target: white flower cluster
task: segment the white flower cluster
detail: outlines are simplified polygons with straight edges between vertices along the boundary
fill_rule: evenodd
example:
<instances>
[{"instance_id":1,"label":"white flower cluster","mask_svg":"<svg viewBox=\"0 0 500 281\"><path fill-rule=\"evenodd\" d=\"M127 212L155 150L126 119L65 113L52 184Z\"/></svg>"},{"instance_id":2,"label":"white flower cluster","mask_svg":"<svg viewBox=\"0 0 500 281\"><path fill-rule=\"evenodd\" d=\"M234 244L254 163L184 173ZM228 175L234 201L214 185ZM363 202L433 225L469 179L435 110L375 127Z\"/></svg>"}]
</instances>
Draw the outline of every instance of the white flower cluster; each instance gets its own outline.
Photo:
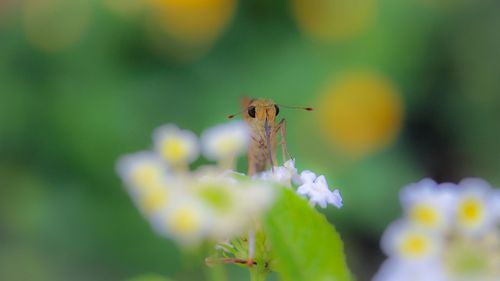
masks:
<instances>
[{"instance_id":1,"label":"white flower cluster","mask_svg":"<svg viewBox=\"0 0 500 281\"><path fill-rule=\"evenodd\" d=\"M312 205L319 204L324 209L328 203L338 208L342 207L342 199L338 190L330 191L324 176L318 176L307 170L298 175L294 160L287 161L284 165L259 174L251 178L234 171L236 158L248 148L250 133L246 124L241 121L235 121L208 129L203 133L200 140L191 131L183 130L171 124L156 129L153 135L154 151L145 151L123 156L118 163L118 171L136 205L150 222L155 230L161 234L174 239L183 244L195 245L204 240L218 240L230 238L252 230L252 225L257 217L263 213L273 202L274 194L272 184L277 183L291 187L293 181L298 187L297 193L309 198ZM198 158L200 150L207 159L216 161L218 165L205 165L191 172L189 165Z\"/></svg>"},{"instance_id":2,"label":"white flower cluster","mask_svg":"<svg viewBox=\"0 0 500 281\"><path fill-rule=\"evenodd\" d=\"M438 184L429 178L403 188L400 195L404 211L404 217L391 224L386 230L382 238L381 247L388 257L373 280L378 281L408 280L417 281L459 281L463 280L486 281L500 280L500 190L491 188L488 183L480 179L467 178L456 184L448 183Z\"/></svg>"},{"instance_id":3,"label":"white flower cluster","mask_svg":"<svg viewBox=\"0 0 500 281\"><path fill-rule=\"evenodd\" d=\"M266 182L252 180L245 176L215 165L203 166L194 171L189 171L189 164L196 160L201 150L207 158L218 161L218 165L230 162L247 149L249 134L245 122L230 122L207 130L202 136L200 145L197 136L189 131L181 130L174 125L166 125L157 129L153 135L155 151L140 152L124 156L118 161L118 171L135 203L156 231L183 244L196 245L204 239L218 240L244 233L258 216L273 203L273 188Z\"/></svg>"},{"instance_id":4,"label":"white flower cluster","mask_svg":"<svg viewBox=\"0 0 500 281\"><path fill-rule=\"evenodd\" d=\"M297 186L297 193L303 197L308 198L312 206L318 205L323 208L326 208L328 203L338 208L341 208L343 204L339 189L331 191L328 186L325 176L316 176L316 174L308 170L305 170L298 174L294 159L291 159L286 161L283 166L273 167L275 168L257 175L256 177L265 180L279 183L286 186L291 187L294 182Z\"/></svg>"}]
</instances>

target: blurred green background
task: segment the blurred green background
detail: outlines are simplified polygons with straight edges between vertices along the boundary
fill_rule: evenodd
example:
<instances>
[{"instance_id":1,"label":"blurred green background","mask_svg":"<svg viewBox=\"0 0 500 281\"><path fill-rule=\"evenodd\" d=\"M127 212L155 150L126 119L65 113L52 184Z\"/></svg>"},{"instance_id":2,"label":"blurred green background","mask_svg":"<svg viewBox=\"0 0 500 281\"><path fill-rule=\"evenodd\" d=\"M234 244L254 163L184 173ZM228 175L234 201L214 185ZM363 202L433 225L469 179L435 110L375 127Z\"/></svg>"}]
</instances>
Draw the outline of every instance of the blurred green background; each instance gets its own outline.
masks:
<instances>
[{"instance_id":1,"label":"blurred green background","mask_svg":"<svg viewBox=\"0 0 500 281\"><path fill-rule=\"evenodd\" d=\"M253 0L0 0L0 280L121 280L148 273L158 274L180 280L202 280L204 268L203 257L183 254L173 243L156 236L131 202L115 172L115 163L119 155L151 147L151 131L162 124L172 122L199 133L205 128L225 121L225 116L239 111L239 98L244 95L270 98L281 104L317 107L317 111L282 110L280 114L288 120L287 141L299 169L309 169L326 174L331 185L340 188L346 206L340 210L329 208L325 213L344 239L348 262L357 280L369 280L383 259L378 243L380 235L388 223L399 216L398 190L404 185L428 176L440 181L457 181L466 176L481 176L495 185L500 185L500 78L500 2L455 0ZM245 271L231 267L230 280L248 278Z\"/></svg>"}]
</instances>

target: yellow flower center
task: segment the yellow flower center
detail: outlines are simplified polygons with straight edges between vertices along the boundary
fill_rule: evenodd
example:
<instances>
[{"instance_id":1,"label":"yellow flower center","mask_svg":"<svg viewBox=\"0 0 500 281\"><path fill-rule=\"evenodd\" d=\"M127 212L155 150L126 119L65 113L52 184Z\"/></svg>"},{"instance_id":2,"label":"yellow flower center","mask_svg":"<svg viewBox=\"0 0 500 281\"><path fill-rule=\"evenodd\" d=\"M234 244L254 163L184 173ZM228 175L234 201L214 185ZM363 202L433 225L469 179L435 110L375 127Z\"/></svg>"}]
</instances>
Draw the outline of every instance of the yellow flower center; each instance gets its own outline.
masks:
<instances>
[{"instance_id":1,"label":"yellow flower center","mask_svg":"<svg viewBox=\"0 0 500 281\"><path fill-rule=\"evenodd\" d=\"M401 251L403 255L408 258L418 258L424 256L428 252L430 247L429 243L428 238L423 235L419 234L409 234L404 239L401 246Z\"/></svg>"},{"instance_id":2,"label":"yellow flower center","mask_svg":"<svg viewBox=\"0 0 500 281\"><path fill-rule=\"evenodd\" d=\"M158 188L152 192L148 192L145 196L143 196L140 201L140 204L146 213L151 214L165 206L167 204L169 196L167 190L164 188Z\"/></svg>"},{"instance_id":3,"label":"yellow flower center","mask_svg":"<svg viewBox=\"0 0 500 281\"><path fill-rule=\"evenodd\" d=\"M469 198L462 201L459 208L459 219L462 224L466 226L474 226L480 223L483 217L484 212L484 208L480 201L474 198Z\"/></svg>"},{"instance_id":4,"label":"yellow flower center","mask_svg":"<svg viewBox=\"0 0 500 281\"><path fill-rule=\"evenodd\" d=\"M229 156L230 156L236 152L237 152L240 145L240 144L235 138L227 137L226 137L219 140L216 145L216 148L219 154L224 157Z\"/></svg>"},{"instance_id":5,"label":"yellow flower center","mask_svg":"<svg viewBox=\"0 0 500 281\"><path fill-rule=\"evenodd\" d=\"M221 212L219 213L229 212L233 206L232 201L231 195L229 190L222 187L220 187L213 185L215 186L210 186L202 187L199 193L200 196L203 200L217 211Z\"/></svg>"},{"instance_id":6,"label":"yellow flower center","mask_svg":"<svg viewBox=\"0 0 500 281\"><path fill-rule=\"evenodd\" d=\"M195 209L188 207L182 207L175 211L175 214L171 217L171 221L168 223L172 232L179 234L192 234L199 231L201 226L201 218L199 213Z\"/></svg>"},{"instance_id":7,"label":"yellow flower center","mask_svg":"<svg viewBox=\"0 0 500 281\"><path fill-rule=\"evenodd\" d=\"M410 218L414 221L426 227L433 228L431 227L436 227L439 222L439 217L438 213L435 209L430 206L422 205L417 205L415 206L414 206L410 213Z\"/></svg>"},{"instance_id":8,"label":"yellow flower center","mask_svg":"<svg viewBox=\"0 0 500 281\"><path fill-rule=\"evenodd\" d=\"M147 188L154 184L159 179L161 175L161 168L153 164L144 164L133 170L131 178L133 183L134 184L141 188Z\"/></svg>"},{"instance_id":9,"label":"yellow flower center","mask_svg":"<svg viewBox=\"0 0 500 281\"><path fill-rule=\"evenodd\" d=\"M182 139L178 138L169 138L164 141L161 150L162 156L167 160L171 162L176 162L185 161L188 153L188 147L187 145Z\"/></svg>"}]
</instances>

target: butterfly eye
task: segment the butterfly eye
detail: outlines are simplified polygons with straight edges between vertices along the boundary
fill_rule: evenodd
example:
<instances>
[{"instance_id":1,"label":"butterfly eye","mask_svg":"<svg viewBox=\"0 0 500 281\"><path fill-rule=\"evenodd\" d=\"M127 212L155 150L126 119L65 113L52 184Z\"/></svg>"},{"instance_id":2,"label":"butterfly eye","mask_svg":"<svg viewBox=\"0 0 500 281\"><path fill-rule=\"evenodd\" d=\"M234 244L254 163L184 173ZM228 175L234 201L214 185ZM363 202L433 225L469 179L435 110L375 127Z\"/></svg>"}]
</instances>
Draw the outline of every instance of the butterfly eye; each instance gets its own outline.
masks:
<instances>
[{"instance_id":1,"label":"butterfly eye","mask_svg":"<svg viewBox=\"0 0 500 281\"><path fill-rule=\"evenodd\" d=\"M250 117L255 118L256 111L255 110L255 106L252 106L248 107L248 114Z\"/></svg>"},{"instance_id":2,"label":"butterfly eye","mask_svg":"<svg viewBox=\"0 0 500 281\"><path fill-rule=\"evenodd\" d=\"M275 108L275 116L278 116L280 110L278 105L275 104L274 106Z\"/></svg>"}]
</instances>

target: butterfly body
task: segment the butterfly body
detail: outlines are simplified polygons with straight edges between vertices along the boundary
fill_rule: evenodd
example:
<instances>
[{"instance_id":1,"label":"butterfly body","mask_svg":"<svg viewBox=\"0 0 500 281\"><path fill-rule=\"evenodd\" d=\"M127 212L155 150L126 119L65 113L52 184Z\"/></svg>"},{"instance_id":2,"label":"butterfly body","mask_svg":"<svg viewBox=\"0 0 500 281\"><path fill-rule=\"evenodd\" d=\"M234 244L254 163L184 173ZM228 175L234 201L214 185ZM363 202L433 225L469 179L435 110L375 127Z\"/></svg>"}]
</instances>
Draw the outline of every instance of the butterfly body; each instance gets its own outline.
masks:
<instances>
[{"instance_id":1,"label":"butterfly body","mask_svg":"<svg viewBox=\"0 0 500 281\"><path fill-rule=\"evenodd\" d=\"M244 97L241 102L243 118L248 125L251 131L251 140L248 149L248 175L253 175L267 170L271 167L272 170L277 165L276 148L278 144L278 133L281 133L281 142L283 162L285 162L287 157L291 158L287 151L285 139L286 133L286 121L284 118L277 122L277 117L279 113L280 109L279 105L269 99L262 99L264 98L254 99ZM249 256L246 263L249 267L254 265L253 255L249 251ZM314 109L310 107L295 107L285 106L285 108L302 109L309 111ZM255 239L255 234L250 231L249 240ZM239 113L227 116L231 119ZM249 248L255 249L255 244L253 248L249 246Z\"/></svg>"},{"instance_id":2,"label":"butterfly body","mask_svg":"<svg viewBox=\"0 0 500 281\"><path fill-rule=\"evenodd\" d=\"M276 165L277 165L276 152L276 147L278 143L278 132L284 128L285 122L283 118L280 122L276 121L279 110L278 105L269 99L251 99L247 98L242 101L244 119L251 129L251 140L248 151L248 174L250 175L264 171Z\"/></svg>"}]
</instances>

